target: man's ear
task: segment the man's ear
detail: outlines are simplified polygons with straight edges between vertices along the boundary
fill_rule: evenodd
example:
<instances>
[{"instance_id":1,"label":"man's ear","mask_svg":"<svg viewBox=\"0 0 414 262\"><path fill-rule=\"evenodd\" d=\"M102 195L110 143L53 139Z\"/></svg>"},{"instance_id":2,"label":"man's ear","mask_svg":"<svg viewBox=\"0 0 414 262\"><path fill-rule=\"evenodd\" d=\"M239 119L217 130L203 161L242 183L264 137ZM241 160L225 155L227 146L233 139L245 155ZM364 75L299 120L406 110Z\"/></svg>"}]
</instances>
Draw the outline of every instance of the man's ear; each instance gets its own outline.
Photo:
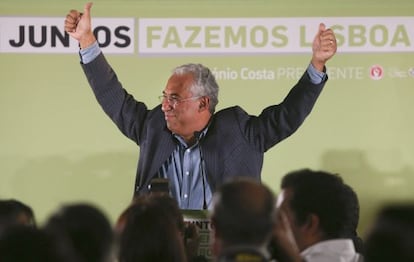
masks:
<instances>
[{"instance_id":1,"label":"man's ear","mask_svg":"<svg viewBox=\"0 0 414 262\"><path fill-rule=\"evenodd\" d=\"M312 235L321 235L320 220L318 216L314 214L310 214L307 219L306 224L306 228L308 232Z\"/></svg>"},{"instance_id":2,"label":"man's ear","mask_svg":"<svg viewBox=\"0 0 414 262\"><path fill-rule=\"evenodd\" d=\"M210 102L210 98L206 96L202 96L204 97L200 98L199 109L200 112L204 110L209 110Z\"/></svg>"}]
</instances>

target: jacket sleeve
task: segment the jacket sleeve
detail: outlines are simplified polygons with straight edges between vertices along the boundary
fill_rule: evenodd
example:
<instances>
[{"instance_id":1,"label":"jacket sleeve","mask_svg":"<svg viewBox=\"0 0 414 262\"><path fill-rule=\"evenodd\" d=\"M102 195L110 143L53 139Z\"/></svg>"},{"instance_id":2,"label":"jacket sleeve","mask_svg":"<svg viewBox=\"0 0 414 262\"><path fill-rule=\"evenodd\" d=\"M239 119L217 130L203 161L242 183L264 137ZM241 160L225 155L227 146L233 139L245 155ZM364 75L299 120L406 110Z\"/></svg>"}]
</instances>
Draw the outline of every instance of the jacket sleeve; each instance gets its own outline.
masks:
<instances>
[{"instance_id":1,"label":"jacket sleeve","mask_svg":"<svg viewBox=\"0 0 414 262\"><path fill-rule=\"evenodd\" d=\"M242 123L241 128L246 137L252 145L262 152L266 151L279 142L293 134L301 125L310 113L320 94L327 80L327 78L319 84L313 84L310 80L308 73L306 71L305 73L280 104L270 106L264 109L259 116L250 116L246 122Z\"/></svg>"},{"instance_id":2,"label":"jacket sleeve","mask_svg":"<svg viewBox=\"0 0 414 262\"><path fill-rule=\"evenodd\" d=\"M134 141L139 145L141 140L142 132L148 114L148 110L145 104L134 99L134 97L125 90L122 86L113 70L102 53L91 62L86 64L81 64L85 74L98 102L106 114L108 115L121 131L126 136Z\"/></svg>"}]
</instances>

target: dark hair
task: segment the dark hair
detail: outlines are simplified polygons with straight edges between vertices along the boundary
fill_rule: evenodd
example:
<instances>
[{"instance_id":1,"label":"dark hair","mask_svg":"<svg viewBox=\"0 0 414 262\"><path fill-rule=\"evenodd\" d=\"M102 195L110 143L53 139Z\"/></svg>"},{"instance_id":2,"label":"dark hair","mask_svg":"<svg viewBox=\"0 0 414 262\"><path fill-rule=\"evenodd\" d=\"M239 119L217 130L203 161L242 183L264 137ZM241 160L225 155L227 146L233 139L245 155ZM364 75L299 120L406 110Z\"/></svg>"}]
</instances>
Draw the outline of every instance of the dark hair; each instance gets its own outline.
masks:
<instances>
[{"instance_id":1,"label":"dark hair","mask_svg":"<svg viewBox=\"0 0 414 262\"><path fill-rule=\"evenodd\" d=\"M119 236L119 252L118 257L120 262L149 261L181 262L186 260L183 240L180 233L182 222L182 215L179 215L179 210L173 198L163 195L150 195L136 197L133 202L122 214L120 218L124 224Z\"/></svg>"},{"instance_id":2,"label":"dark hair","mask_svg":"<svg viewBox=\"0 0 414 262\"><path fill-rule=\"evenodd\" d=\"M15 225L6 229L0 239L0 261L5 262L25 261L42 262L73 262L66 257L59 256L55 249L53 240L41 230L37 228L19 225Z\"/></svg>"},{"instance_id":3,"label":"dark hair","mask_svg":"<svg viewBox=\"0 0 414 262\"><path fill-rule=\"evenodd\" d=\"M409 262L414 261L414 243L413 239L414 235L414 203L388 203L380 209L375 221L365 240L365 248L364 261L369 262L395 261L404 262Z\"/></svg>"},{"instance_id":4,"label":"dark hair","mask_svg":"<svg viewBox=\"0 0 414 262\"><path fill-rule=\"evenodd\" d=\"M166 214L165 215L171 216L171 219L175 222L178 229L181 233L184 233L185 227L183 215L179 208L177 201L170 196L169 194L161 193L152 193L147 199L150 203L161 210L164 210Z\"/></svg>"},{"instance_id":5,"label":"dark hair","mask_svg":"<svg viewBox=\"0 0 414 262\"><path fill-rule=\"evenodd\" d=\"M36 226L35 218L34 213L31 207L27 205L20 201L13 199L9 199L5 200L0 200L0 235L7 227L23 223L25 225ZM26 221L20 221L22 215L24 216Z\"/></svg>"},{"instance_id":6,"label":"dark hair","mask_svg":"<svg viewBox=\"0 0 414 262\"><path fill-rule=\"evenodd\" d=\"M213 211L211 217L211 222L218 236L227 244L233 245L242 244L247 244L260 245L265 243L269 238L273 226L274 220L275 199L273 194L270 189L256 181L245 179L238 179L223 184L218 190L215 195Z\"/></svg>"},{"instance_id":7,"label":"dark hair","mask_svg":"<svg viewBox=\"0 0 414 262\"><path fill-rule=\"evenodd\" d=\"M98 262L106 260L110 254L113 241L113 232L111 224L103 212L96 207L90 204L83 203L64 206L48 220L45 226L45 231L61 244L59 248L62 253L74 253L79 261Z\"/></svg>"},{"instance_id":8,"label":"dark hair","mask_svg":"<svg viewBox=\"0 0 414 262\"><path fill-rule=\"evenodd\" d=\"M359 220L359 202L356 194L350 186L345 184L339 175L321 171L313 171L309 169L303 169L289 173L282 178L281 187L283 189L289 188L293 191L291 200L289 206L293 211L297 224L302 225L311 213L318 216L321 229L324 233L325 239L346 238L355 238L357 225Z\"/></svg>"}]
</instances>

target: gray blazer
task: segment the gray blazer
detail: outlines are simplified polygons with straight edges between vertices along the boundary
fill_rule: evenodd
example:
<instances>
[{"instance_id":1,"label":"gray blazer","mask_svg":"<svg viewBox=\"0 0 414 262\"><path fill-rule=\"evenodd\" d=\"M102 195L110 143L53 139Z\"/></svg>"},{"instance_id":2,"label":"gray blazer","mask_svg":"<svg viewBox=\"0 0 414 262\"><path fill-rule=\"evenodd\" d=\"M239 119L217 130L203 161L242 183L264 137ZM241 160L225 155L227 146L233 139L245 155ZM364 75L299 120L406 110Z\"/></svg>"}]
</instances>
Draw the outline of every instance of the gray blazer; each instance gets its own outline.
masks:
<instances>
[{"instance_id":1,"label":"gray blazer","mask_svg":"<svg viewBox=\"0 0 414 262\"><path fill-rule=\"evenodd\" d=\"M206 176L212 192L225 181L237 176L248 176L260 181L264 154L267 150L296 131L311 111L328 78L319 85L311 84L309 76L306 72L280 104L267 107L257 116L250 115L238 106L230 107L217 112L212 117L210 126L206 135L200 142L204 158L206 170ZM97 100L107 114L118 127L124 135L133 140L140 148L139 159L134 190L134 194L140 194L148 191L148 186L152 178L156 177L161 166L170 156L175 148L176 143L171 133L167 128L160 105L152 109L148 109L144 103L138 101L123 88L112 68L107 62L102 53L96 59L87 64L82 64L83 69L92 88Z\"/></svg>"}]
</instances>

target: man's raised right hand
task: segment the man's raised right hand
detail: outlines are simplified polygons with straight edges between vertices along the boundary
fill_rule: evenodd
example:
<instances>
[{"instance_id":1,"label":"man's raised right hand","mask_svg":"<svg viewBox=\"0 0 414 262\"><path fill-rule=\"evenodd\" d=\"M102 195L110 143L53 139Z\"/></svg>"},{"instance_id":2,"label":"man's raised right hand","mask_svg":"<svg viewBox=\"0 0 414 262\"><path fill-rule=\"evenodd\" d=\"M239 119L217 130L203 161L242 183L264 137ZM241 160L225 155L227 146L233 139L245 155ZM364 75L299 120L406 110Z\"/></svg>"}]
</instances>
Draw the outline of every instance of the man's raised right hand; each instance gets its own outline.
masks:
<instances>
[{"instance_id":1,"label":"man's raised right hand","mask_svg":"<svg viewBox=\"0 0 414 262\"><path fill-rule=\"evenodd\" d=\"M65 30L68 34L79 42L81 50L89 46L94 43L96 39L92 31L90 11L92 4L91 2L85 4L84 8L84 12L82 13L76 10L70 10L66 16L65 23Z\"/></svg>"}]
</instances>

